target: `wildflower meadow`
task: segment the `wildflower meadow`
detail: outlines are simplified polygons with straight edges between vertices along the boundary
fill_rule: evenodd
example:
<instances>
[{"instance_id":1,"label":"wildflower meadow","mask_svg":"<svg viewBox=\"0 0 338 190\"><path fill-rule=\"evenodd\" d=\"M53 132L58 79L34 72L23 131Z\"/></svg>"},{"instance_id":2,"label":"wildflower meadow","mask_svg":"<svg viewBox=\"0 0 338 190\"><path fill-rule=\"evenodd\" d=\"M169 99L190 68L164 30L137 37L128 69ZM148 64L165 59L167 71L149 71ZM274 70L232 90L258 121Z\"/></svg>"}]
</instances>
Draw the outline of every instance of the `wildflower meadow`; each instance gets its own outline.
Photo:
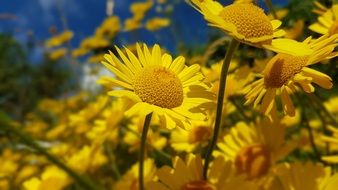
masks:
<instances>
[{"instance_id":1,"label":"wildflower meadow","mask_svg":"<svg viewBox=\"0 0 338 190\"><path fill-rule=\"evenodd\" d=\"M0 190L338 190L338 1L334 0L95 0L36 0L28 1L12 0L0 6Z\"/></svg>"}]
</instances>

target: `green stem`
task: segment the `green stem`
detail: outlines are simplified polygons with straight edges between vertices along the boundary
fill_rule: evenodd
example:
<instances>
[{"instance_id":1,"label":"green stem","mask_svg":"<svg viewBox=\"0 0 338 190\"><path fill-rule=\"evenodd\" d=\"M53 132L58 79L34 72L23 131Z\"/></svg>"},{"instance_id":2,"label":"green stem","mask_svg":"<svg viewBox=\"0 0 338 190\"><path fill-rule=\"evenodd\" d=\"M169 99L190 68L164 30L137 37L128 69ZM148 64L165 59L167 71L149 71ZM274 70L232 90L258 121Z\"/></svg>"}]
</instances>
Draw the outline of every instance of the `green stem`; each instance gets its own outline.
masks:
<instances>
[{"instance_id":1,"label":"green stem","mask_svg":"<svg viewBox=\"0 0 338 190\"><path fill-rule=\"evenodd\" d=\"M82 187L85 189L90 190L101 190L103 189L99 187L94 183L87 177L86 176L82 176L78 174L63 163L55 157L49 153L43 148L39 145L29 136L23 133L19 130L14 127L7 124L1 122L1 127L4 127L5 130L19 138L22 142L36 151L40 154L44 156L51 162L63 170L71 177Z\"/></svg>"},{"instance_id":2,"label":"green stem","mask_svg":"<svg viewBox=\"0 0 338 190\"><path fill-rule=\"evenodd\" d=\"M278 19L276 12L273 6L273 4L271 0L265 0L265 3L269 9L274 18L274 19Z\"/></svg>"},{"instance_id":3,"label":"green stem","mask_svg":"<svg viewBox=\"0 0 338 190\"><path fill-rule=\"evenodd\" d=\"M232 39L229 45L222 65L222 69L220 75L220 81L218 94L216 111L216 115L214 127L213 137L211 140L206 153L204 166L203 171L203 175L204 179L207 179L207 175L209 164L211 160L212 153L216 145L220 129L222 116L223 107L224 95L225 95L226 83L227 75L229 67L231 60L232 57L239 44L238 40Z\"/></svg>"},{"instance_id":4,"label":"green stem","mask_svg":"<svg viewBox=\"0 0 338 190\"><path fill-rule=\"evenodd\" d=\"M139 188L140 190L144 190L145 189L144 186L144 160L145 148L147 136L151 120L152 117L152 113L151 113L147 115L145 119L143 128L142 132L140 148L139 161Z\"/></svg>"}]
</instances>

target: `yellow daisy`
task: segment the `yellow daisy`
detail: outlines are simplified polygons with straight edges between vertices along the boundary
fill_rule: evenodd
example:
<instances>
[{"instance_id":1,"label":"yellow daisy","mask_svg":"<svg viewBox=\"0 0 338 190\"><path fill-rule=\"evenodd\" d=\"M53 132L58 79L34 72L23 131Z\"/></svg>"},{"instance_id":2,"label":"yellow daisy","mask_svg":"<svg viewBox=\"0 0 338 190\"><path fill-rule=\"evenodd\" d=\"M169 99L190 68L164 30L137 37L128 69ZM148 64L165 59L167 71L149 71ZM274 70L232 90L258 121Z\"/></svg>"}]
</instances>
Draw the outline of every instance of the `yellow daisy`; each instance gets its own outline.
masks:
<instances>
[{"instance_id":1,"label":"yellow daisy","mask_svg":"<svg viewBox=\"0 0 338 190\"><path fill-rule=\"evenodd\" d=\"M214 155L219 156L219 155L223 156L227 159L232 160L236 168L237 172L245 174L248 179L260 179L264 180L264 177L270 174L272 166L285 157L288 153L294 149L294 144L286 144L284 138L285 130L285 126L279 123L272 123L268 120L263 120L251 125L241 122L237 123L235 127L231 128L230 132L224 136L224 140L217 144L220 150L215 152Z\"/></svg>"},{"instance_id":2,"label":"yellow daisy","mask_svg":"<svg viewBox=\"0 0 338 190\"><path fill-rule=\"evenodd\" d=\"M120 60L112 53L104 55L106 60L102 62L107 68L117 76L117 79L112 78L112 82L126 89L109 91L109 95L117 97L126 97L136 102L129 110L124 113L128 116L136 115L145 116L152 112L158 116L163 125L170 129L176 126L183 128L190 128L190 120L202 120L206 119L203 109L209 104L212 104L211 99L213 98L213 94L207 90L206 86L202 81L204 76L199 72L200 68L199 65L185 66L184 62L184 58L180 56L173 60L170 54L166 54L161 55L161 48L157 45L153 46L151 53L146 45L143 46L143 50L137 44L137 57L125 47L127 57L117 46L116 49L120 57Z\"/></svg>"},{"instance_id":3,"label":"yellow daisy","mask_svg":"<svg viewBox=\"0 0 338 190\"><path fill-rule=\"evenodd\" d=\"M329 167L325 167L321 165L307 162L303 164L299 162L297 162L290 164L288 163L282 164L275 169L276 177L273 185L268 189L271 190L281 189L286 190L336 190L338 183L338 174L336 174L331 176L331 170Z\"/></svg>"},{"instance_id":4,"label":"yellow daisy","mask_svg":"<svg viewBox=\"0 0 338 190\"><path fill-rule=\"evenodd\" d=\"M212 0L206 0L202 1L198 0L190 0L194 5L197 10L204 15L205 19L209 22L209 25L216 27L222 30L239 41L252 45L260 47L264 44L270 44L274 37L279 37L284 35L284 31L276 29L281 25L281 21L277 20L270 20L268 16L264 13L263 9L260 8L251 3L236 3L223 7L219 2Z\"/></svg>"},{"instance_id":5,"label":"yellow daisy","mask_svg":"<svg viewBox=\"0 0 338 190\"><path fill-rule=\"evenodd\" d=\"M328 10L323 14L318 17L318 21L315 23L309 26L309 29L317 33L325 35L323 34L326 34L333 35L338 33L338 4L334 5L333 5L331 9Z\"/></svg>"},{"instance_id":6,"label":"yellow daisy","mask_svg":"<svg viewBox=\"0 0 338 190\"><path fill-rule=\"evenodd\" d=\"M170 144L173 149L179 152L183 151L188 152L192 152L198 148L200 148L205 147L208 143L212 136L212 132L213 120L211 119L206 120L208 121L193 121L192 124L192 129L188 131L178 128L174 130L169 134L171 134L170 139Z\"/></svg>"},{"instance_id":7,"label":"yellow daisy","mask_svg":"<svg viewBox=\"0 0 338 190\"><path fill-rule=\"evenodd\" d=\"M161 190L195 190L199 189L204 190L241 190L245 189L256 190L255 184L245 180L243 176L237 175L236 174L234 169L229 161L225 161L224 158L220 157L216 158L211 165L209 172L209 176L208 181L204 180L202 175L203 167L203 161L200 156L189 154L185 162L181 159L179 157L175 157L173 163L173 168L165 166L157 170L157 175L160 181L153 181L148 184L148 189Z\"/></svg>"},{"instance_id":8,"label":"yellow daisy","mask_svg":"<svg viewBox=\"0 0 338 190\"><path fill-rule=\"evenodd\" d=\"M260 111L266 115L272 115L275 108L275 96L280 95L281 97L284 111L287 115L294 116L295 114L295 109L293 105L289 94L293 93L297 90L301 89L307 93L314 93L315 88L312 84L312 82L326 89L332 88L331 78L325 74L310 68L308 66L333 57L337 56L337 52L333 52L337 45L336 40L337 42L338 34L330 37L326 35L316 40L311 40L311 36L302 42L297 44L300 51L307 52L307 55L297 56L280 53L273 57L266 66L260 77L262 77L247 87L246 92L246 104L254 103L254 107L261 103Z\"/></svg>"}]
</instances>

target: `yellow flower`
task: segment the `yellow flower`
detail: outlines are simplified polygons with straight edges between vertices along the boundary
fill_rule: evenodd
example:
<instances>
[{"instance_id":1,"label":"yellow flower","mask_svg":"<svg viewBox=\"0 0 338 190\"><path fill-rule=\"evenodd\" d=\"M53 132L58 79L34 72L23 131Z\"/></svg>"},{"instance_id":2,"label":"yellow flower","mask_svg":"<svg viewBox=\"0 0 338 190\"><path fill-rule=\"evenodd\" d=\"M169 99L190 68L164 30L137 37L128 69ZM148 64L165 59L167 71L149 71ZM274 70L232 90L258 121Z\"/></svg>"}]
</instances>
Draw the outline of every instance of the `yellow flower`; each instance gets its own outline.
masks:
<instances>
[{"instance_id":1,"label":"yellow flower","mask_svg":"<svg viewBox=\"0 0 338 190\"><path fill-rule=\"evenodd\" d=\"M288 163L282 164L276 169L275 173L277 175L273 184L269 190L276 190L280 189L287 190L333 190L337 189L338 181L338 174L331 176L331 169L328 167L324 167L321 165L308 162L304 164L298 162L290 164Z\"/></svg>"},{"instance_id":2,"label":"yellow flower","mask_svg":"<svg viewBox=\"0 0 338 190\"><path fill-rule=\"evenodd\" d=\"M338 105L338 96L334 96L332 97L325 102L324 101L324 106L325 106L327 110L333 114L338 114L338 106L335 105Z\"/></svg>"},{"instance_id":3,"label":"yellow flower","mask_svg":"<svg viewBox=\"0 0 338 190\"><path fill-rule=\"evenodd\" d=\"M291 28L284 30L286 31L285 38L293 39L297 39L298 38L303 34L304 26L304 20L300 19L298 20L297 20Z\"/></svg>"},{"instance_id":4,"label":"yellow flower","mask_svg":"<svg viewBox=\"0 0 338 190\"><path fill-rule=\"evenodd\" d=\"M212 134L212 126L213 122L210 118L206 121L193 121L192 124L192 129L188 131L178 128L172 131L171 133L170 140L170 144L174 150L181 152L182 151L188 152L192 152L197 148L206 146L211 138Z\"/></svg>"},{"instance_id":5,"label":"yellow flower","mask_svg":"<svg viewBox=\"0 0 338 190\"><path fill-rule=\"evenodd\" d=\"M23 183L25 190L39 190L43 189L56 190L62 190L68 185L71 183L71 178L69 178L67 174L56 166L48 166L44 171L41 176L41 178L34 177L27 180Z\"/></svg>"},{"instance_id":6,"label":"yellow flower","mask_svg":"<svg viewBox=\"0 0 338 190\"><path fill-rule=\"evenodd\" d=\"M327 143L329 143L329 147L335 151L337 151L338 141L338 130L337 128L332 126L327 126L328 130L332 133L332 136L322 136L321 140ZM322 159L327 162L332 163L338 164L338 155L334 154L334 155L323 156Z\"/></svg>"},{"instance_id":7,"label":"yellow flower","mask_svg":"<svg viewBox=\"0 0 338 190\"><path fill-rule=\"evenodd\" d=\"M279 123L273 123L268 120L264 120L249 125L243 122L237 123L235 127L231 128L229 133L225 135L223 141L217 144L220 150L213 154L217 156L221 155L228 159L232 160L236 168L236 171L245 175L249 179L258 179L265 180L264 177L270 175L272 166L285 157L286 155L294 149L294 145L287 145L284 140L285 126Z\"/></svg>"},{"instance_id":8,"label":"yellow flower","mask_svg":"<svg viewBox=\"0 0 338 190\"><path fill-rule=\"evenodd\" d=\"M109 46L109 41L106 39L102 37L96 36L91 36L93 37L89 37L83 40L80 45L80 48L88 49L92 49L103 48Z\"/></svg>"},{"instance_id":9,"label":"yellow flower","mask_svg":"<svg viewBox=\"0 0 338 190\"><path fill-rule=\"evenodd\" d=\"M200 13L204 15L205 19L209 22L209 25L216 27L222 30L241 42L260 47L264 44L270 44L273 38L282 36L285 32L281 30L276 30L282 23L278 20L273 20L271 21L261 8L258 7L251 3L237 3L226 6L223 7L221 4L216 1L212 0L206 0L202 1L198 0L189 0L197 7L195 7Z\"/></svg>"},{"instance_id":10,"label":"yellow flower","mask_svg":"<svg viewBox=\"0 0 338 190\"><path fill-rule=\"evenodd\" d=\"M102 148L101 147L93 146L83 146L83 147L72 155L67 159L67 165L72 168L72 169L81 173L83 173L87 171L92 172L107 162L107 159L103 152Z\"/></svg>"},{"instance_id":11,"label":"yellow flower","mask_svg":"<svg viewBox=\"0 0 338 190\"><path fill-rule=\"evenodd\" d=\"M19 163L17 162L21 159L21 155L19 153L15 153L10 149L7 148L3 150L3 151L0 158L1 165L0 170L0 179L10 177L14 175L19 167Z\"/></svg>"},{"instance_id":12,"label":"yellow flower","mask_svg":"<svg viewBox=\"0 0 338 190\"><path fill-rule=\"evenodd\" d=\"M169 26L170 22L170 20L165 18L161 18L157 17L159 18L153 18L147 21L145 25L145 28L150 31L154 31L159 30L165 27Z\"/></svg>"},{"instance_id":13,"label":"yellow flower","mask_svg":"<svg viewBox=\"0 0 338 190\"><path fill-rule=\"evenodd\" d=\"M49 52L49 55L48 55L51 60L58 60L65 56L67 52L67 49L65 48L61 48L54 50L51 52Z\"/></svg>"},{"instance_id":14,"label":"yellow flower","mask_svg":"<svg viewBox=\"0 0 338 190\"><path fill-rule=\"evenodd\" d=\"M87 60L87 62L92 63L99 63L104 60L103 58L104 54L97 54L90 56Z\"/></svg>"},{"instance_id":15,"label":"yellow flower","mask_svg":"<svg viewBox=\"0 0 338 190\"><path fill-rule=\"evenodd\" d=\"M142 27L141 21L140 20L133 17L133 18L126 19L124 23L124 31L132 31Z\"/></svg>"},{"instance_id":16,"label":"yellow flower","mask_svg":"<svg viewBox=\"0 0 338 190\"><path fill-rule=\"evenodd\" d=\"M330 37L326 35L318 39L312 41L310 37L301 43L297 44L300 51L303 50L302 54L307 51L307 55L296 56L280 53L273 57L266 66L266 67L261 76L262 78L252 83L246 90L246 104L254 103L254 107L261 103L260 111L266 115L274 115L275 109L275 96L280 94L282 101L284 113L291 116L295 116L295 109L291 100L290 95L300 88L307 93L313 93L315 89L312 82L326 89L332 88L331 78L325 74L310 68L308 66L333 57L337 56L337 52L332 52L337 45L336 41L338 37L338 34Z\"/></svg>"},{"instance_id":17,"label":"yellow flower","mask_svg":"<svg viewBox=\"0 0 338 190\"><path fill-rule=\"evenodd\" d=\"M87 49L80 47L81 48L74 49L72 52L72 56L75 57L79 57L84 55L88 53L89 53L89 51L91 50Z\"/></svg>"},{"instance_id":18,"label":"yellow flower","mask_svg":"<svg viewBox=\"0 0 338 190\"><path fill-rule=\"evenodd\" d=\"M234 2L234 4L237 3L253 3L254 0L234 0L233 4Z\"/></svg>"},{"instance_id":19,"label":"yellow flower","mask_svg":"<svg viewBox=\"0 0 338 190\"><path fill-rule=\"evenodd\" d=\"M115 185L114 183L112 190L138 190L139 188L138 178L139 174L139 163L137 163L133 165L130 170L129 169ZM153 180L154 176L155 176L156 168L154 161L155 160L150 159L146 159L144 162L144 177L145 185L146 185Z\"/></svg>"},{"instance_id":20,"label":"yellow flower","mask_svg":"<svg viewBox=\"0 0 338 190\"><path fill-rule=\"evenodd\" d=\"M138 2L131 4L130 9L131 13L136 17L138 17L138 15L144 15L150 10L153 5L153 2L150 0L148 0L144 2Z\"/></svg>"},{"instance_id":21,"label":"yellow flower","mask_svg":"<svg viewBox=\"0 0 338 190\"><path fill-rule=\"evenodd\" d=\"M127 56L117 47L115 47L120 57L120 60L112 53L105 55L106 61L102 62L109 70L117 76L117 79L112 78L112 82L126 89L109 91L109 95L117 97L125 97L136 102L126 113L126 116L139 115L143 117L149 113L153 113L159 117L162 124L168 128L171 129L177 126L184 128L190 128L190 120L203 120L206 118L203 112L204 106L212 103L213 94L208 91L206 86L202 81L204 76L199 72L200 68L197 64L189 67L185 66L184 62L184 58L180 56L173 60L170 54L166 54L161 55L161 50L158 45L154 45L151 53L146 45L143 46L143 50L137 45L137 57L126 48Z\"/></svg>"},{"instance_id":22,"label":"yellow flower","mask_svg":"<svg viewBox=\"0 0 338 190\"><path fill-rule=\"evenodd\" d=\"M331 9L327 10L325 13L320 16L319 17L317 22L309 26L309 29L320 34L326 34L333 35L338 33L338 4L334 5L333 5Z\"/></svg>"},{"instance_id":23,"label":"yellow flower","mask_svg":"<svg viewBox=\"0 0 338 190\"><path fill-rule=\"evenodd\" d=\"M175 157L173 163L173 168L167 167L169 166L164 166L156 172L159 179L159 181L155 181L151 182L147 185L148 189L161 190L192 190L196 189L207 190L241 190L245 189L256 190L256 186L252 183L244 179L243 176L236 175L234 168L232 166L231 162L225 160L221 157L216 158L213 162L211 166L209 171L208 180L203 180L202 174L203 168L203 162L200 156L189 154L185 162L181 159L179 157Z\"/></svg>"},{"instance_id":24,"label":"yellow flower","mask_svg":"<svg viewBox=\"0 0 338 190\"><path fill-rule=\"evenodd\" d=\"M120 22L119 17L115 16L111 16L111 17L106 18L103 22L100 27L97 28L95 32L95 36L106 36L110 37L110 38L115 36L120 30Z\"/></svg>"},{"instance_id":25,"label":"yellow flower","mask_svg":"<svg viewBox=\"0 0 338 190\"><path fill-rule=\"evenodd\" d=\"M73 32L68 30L65 31L58 35L54 36L50 39L46 41L46 47L49 48L60 46L66 42L67 42L72 39L73 35Z\"/></svg>"}]
</instances>

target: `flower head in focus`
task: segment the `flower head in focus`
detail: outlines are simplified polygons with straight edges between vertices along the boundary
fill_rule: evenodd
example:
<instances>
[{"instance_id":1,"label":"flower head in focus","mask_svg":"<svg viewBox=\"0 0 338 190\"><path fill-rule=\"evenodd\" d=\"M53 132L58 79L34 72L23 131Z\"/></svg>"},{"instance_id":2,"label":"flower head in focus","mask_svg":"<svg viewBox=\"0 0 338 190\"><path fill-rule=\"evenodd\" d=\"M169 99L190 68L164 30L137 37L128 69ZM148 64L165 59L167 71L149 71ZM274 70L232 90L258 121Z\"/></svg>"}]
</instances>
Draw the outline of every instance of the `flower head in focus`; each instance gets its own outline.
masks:
<instances>
[{"instance_id":1,"label":"flower head in focus","mask_svg":"<svg viewBox=\"0 0 338 190\"><path fill-rule=\"evenodd\" d=\"M307 93L314 93L315 87L311 84L314 83L326 89L333 88L332 80L328 75L307 67L323 60L332 58L338 55L337 52L333 52L337 44L338 35L331 36L325 35L318 39L314 40L309 37L301 43L295 44L292 48L298 49L303 55L296 56L282 53L278 54L271 59L262 73L262 78L254 82L246 88L246 104L254 103L254 107L261 103L260 109L263 114L274 117L275 103L275 96L280 95L281 97L284 113L293 117L295 114L295 110L290 95L301 89Z\"/></svg>"},{"instance_id":2,"label":"flower head in focus","mask_svg":"<svg viewBox=\"0 0 338 190\"><path fill-rule=\"evenodd\" d=\"M235 3L227 6L223 6L216 1L212 0L190 0L195 8L202 14L209 23L210 26L216 27L227 33L239 41L255 46L260 47L264 44L270 44L273 38L278 37L284 35L284 31L276 29L281 25L281 21L277 20L270 20L263 10L252 3Z\"/></svg>"},{"instance_id":3,"label":"flower head in focus","mask_svg":"<svg viewBox=\"0 0 338 190\"><path fill-rule=\"evenodd\" d=\"M190 120L204 120L206 117L203 111L207 105L211 105L214 95L209 91L207 86L202 81L204 77L199 71L199 65L185 66L184 62L184 58L180 56L173 60L171 55L165 53L162 55L160 47L155 44L151 51L143 44L143 51L137 44L137 56L125 48L126 54L116 47L120 59L111 52L105 55L106 61L102 62L109 70L117 76L117 79L111 78L111 83L125 88L121 90L113 90L109 92L109 95L117 97L126 97L136 102L125 114L130 116L135 115L146 116L147 114L154 113L159 117L161 124L171 129L177 126L184 128L190 128Z\"/></svg>"}]
</instances>

